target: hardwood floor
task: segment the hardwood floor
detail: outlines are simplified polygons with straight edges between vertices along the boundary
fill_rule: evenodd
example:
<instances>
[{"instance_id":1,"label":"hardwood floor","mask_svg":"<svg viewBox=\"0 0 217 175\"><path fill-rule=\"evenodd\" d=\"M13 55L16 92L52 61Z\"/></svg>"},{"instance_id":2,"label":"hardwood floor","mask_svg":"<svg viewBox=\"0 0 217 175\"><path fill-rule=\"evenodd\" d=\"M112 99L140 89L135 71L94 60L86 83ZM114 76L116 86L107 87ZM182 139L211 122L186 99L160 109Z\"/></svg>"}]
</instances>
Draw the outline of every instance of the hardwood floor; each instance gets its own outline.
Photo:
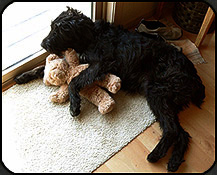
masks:
<instances>
[{"instance_id":1,"label":"hardwood floor","mask_svg":"<svg viewBox=\"0 0 217 175\"><path fill-rule=\"evenodd\" d=\"M205 93L206 93L206 97L201 109L191 104L189 108L179 114L180 122L183 127L191 136L190 142L188 150L185 155L185 162L181 164L181 165L177 172L190 173L192 172L197 173L202 173L206 171L213 165L215 158L215 32L207 35L204 40L199 49L203 58L208 62L205 64L200 64L195 66L206 88ZM94 171L95 173L104 172L166 172L167 163L171 155L171 148L166 156L160 160L156 163L150 163L146 160L147 156L152 150L159 141L162 133L159 127L159 123L155 123L138 136L119 152ZM193 43L195 40L197 35L184 31L183 38L188 37Z\"/></svg>"}]
</instances>

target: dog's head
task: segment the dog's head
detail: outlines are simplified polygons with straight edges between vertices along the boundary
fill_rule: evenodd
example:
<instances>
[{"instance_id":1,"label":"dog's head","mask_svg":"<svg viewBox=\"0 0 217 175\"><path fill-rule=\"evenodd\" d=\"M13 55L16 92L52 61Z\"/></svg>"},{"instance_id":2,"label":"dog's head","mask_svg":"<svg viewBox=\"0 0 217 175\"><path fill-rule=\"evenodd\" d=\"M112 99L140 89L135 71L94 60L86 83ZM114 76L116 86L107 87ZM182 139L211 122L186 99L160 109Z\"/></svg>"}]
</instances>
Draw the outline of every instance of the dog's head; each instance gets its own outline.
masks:
<instances>
[{"instance_id":1,"label":"dog's head","mask_svg":"<svg viewBox=\"0 0 217 175\"><path fill-rule=\"evenodd\" d=\"M94 38L94 32L93 30L94 24L92 20L80 12L74 9L67 7L68 9L67 11L63 11L51 24L51 30L47 37L42 40L41 46L50 53L56 54L57 55L61 57L63 52L70 48L74 49L76 52L81 53L84 51Z\"/></svg>"}]
</instances>

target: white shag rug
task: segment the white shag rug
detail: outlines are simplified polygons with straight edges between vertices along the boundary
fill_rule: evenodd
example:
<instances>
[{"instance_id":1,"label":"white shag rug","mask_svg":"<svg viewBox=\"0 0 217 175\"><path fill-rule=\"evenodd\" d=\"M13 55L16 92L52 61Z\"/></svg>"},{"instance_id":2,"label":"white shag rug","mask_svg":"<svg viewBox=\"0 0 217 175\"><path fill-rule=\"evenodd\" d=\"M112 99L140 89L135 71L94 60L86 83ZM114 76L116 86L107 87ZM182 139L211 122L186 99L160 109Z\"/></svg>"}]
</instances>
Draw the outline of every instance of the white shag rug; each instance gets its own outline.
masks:
<instances>
[{"instance_id":1,"label":"white shag rug","mask_svg":"<svg viewBox=\"0 0 217 175\"><path fill-rule=\"evenodd\" d=\"M144 97L140 95L129 95L121 91L112 97L116 100L116 106L110 114L102 115L98 112L97 107L92 104L85 99L82 99L80 116L76 118L71 117L69 111L69 102L64 104L55 104L49 101L49 95L58 89L57 87L49 87L44 85L41 80L35 80L27 84L21 85L15 85L6 91L2 93L2 160L6 167L13 172L52 172L56 173L85 172L91 172L93 171L125 146L133 139L150 125L155 122L155 118L150 110Z\"/></svg>"}]
</instances>

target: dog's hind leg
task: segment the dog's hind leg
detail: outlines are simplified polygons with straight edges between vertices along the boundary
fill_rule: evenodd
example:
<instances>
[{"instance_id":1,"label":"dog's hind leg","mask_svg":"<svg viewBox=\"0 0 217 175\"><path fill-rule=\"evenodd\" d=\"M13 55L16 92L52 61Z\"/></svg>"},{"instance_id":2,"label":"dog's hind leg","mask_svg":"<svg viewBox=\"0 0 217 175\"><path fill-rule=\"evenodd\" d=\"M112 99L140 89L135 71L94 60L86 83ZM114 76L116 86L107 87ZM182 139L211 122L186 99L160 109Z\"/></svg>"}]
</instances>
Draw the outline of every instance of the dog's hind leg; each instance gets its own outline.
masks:
<instances>
[{"instance_id":1,"label":"dog's hind leg","mask_svg":"<svg viewBox=\"0 0 217 175\"><path fill-rule=\"evenodd\" d=\"M189 140L189 135L181 126L178 120L178 112L183 108L174 102L173 100L175 93L171 94L171 92L167 87L162 84L152 83L154 84L149 84L146 95L149 106L156 118L160 125L160 127L163 131L163 133L162 137L160 141L151 153L147 156L148 161L152 162L156 162L157 161L161 158L165 156L169 148L174 144L174 148L171 159L169 160L168 167L168 171L176 171L183 161L184 154L187 148L187 147Z\"/></svg>"},{"instance_id":2,"label":"dog's hind leg","mask_svg":"<svg viewBox=\"0 0 217 175\"><path fill-rule=\"evenodd\" d=\"M150 106L150 107L157 118L158 123L159 121L160 127L163 131L162 137L158 144L157 145L148 156L147 159L150 162L156 162L160 159L165 156L169 148L171 147L175 140L179 132L179 128L177 123L177 115L173 114L171 115L169 111L168 113L168 109L165 109L165 111L159 111L159 113L157 115L155 109L152 109L154 108Z\"/></svg>"},{"instance_id":3,"label":"dog's hind leg","mask_svg":"<svg viewBox=\"0 0 217 175\"><path fill-rule=\"evenodd\" d=\"M167 166L168 171L174 172L177 171L177 170L182 162L184 162L183 158L184 156L184 154L187 149L189 141L190 135L189 136L188 132L184 131L183 127L182 129L181 127L180 132L175 142L174 141L174 146L173 150L172 155L168 163L168 168Z\"/></svg>"},{"instance_id":4,"label":"dog's hind leg","mask_svg":"<svg viewBox=\"0 0 217 175\"><path fill-rule=\"evenodd\" d=\"M148 155L147 160L150 162L155 162L159 160L161 158L165 156L169 148L175 143L181 144L179 143L184 140L182 139L181 141L177 140L179 135L180 139L183 135L183 130L179 123L177 113L178 115L179 109L177 106L169 97L170 93L166 86L165 86L158 84L151 84L153 85L149 85L146 96L147 101L152 111L160 125L160 127L163 131L162 137L160 141L151 153ZM177 168L178 168L182 161L183 156L186 149L183 145L183 147L180 156L177 158L180 160L178 165L177 163ZM173 164L174 160L172 158L170 165L172 165L173 167ZM168 170L170 171L173 170L169 168L172 166L169 166Z\"/></svg>"}]
</instances>

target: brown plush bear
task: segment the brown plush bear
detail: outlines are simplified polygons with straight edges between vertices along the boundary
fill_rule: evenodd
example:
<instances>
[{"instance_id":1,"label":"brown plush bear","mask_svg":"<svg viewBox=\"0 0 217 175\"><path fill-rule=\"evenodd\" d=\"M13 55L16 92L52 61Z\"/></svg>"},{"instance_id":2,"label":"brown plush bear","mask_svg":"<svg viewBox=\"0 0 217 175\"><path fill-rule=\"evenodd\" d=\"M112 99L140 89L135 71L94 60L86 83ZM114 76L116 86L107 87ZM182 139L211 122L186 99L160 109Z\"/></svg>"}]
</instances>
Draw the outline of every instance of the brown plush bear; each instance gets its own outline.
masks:
<instances>
[{"instance_id":1,"label":"brown plush bear","mask_svg":"<svg viewBox=\"0 0 217 175\"><path fill-rule=\"evenodd\" d=\"M51 94L50 98L52 102L62 103L66 102L69 98L68 85L73 78L79 75L80 72L87 68L88 68L88 64L79 64L79 60L76 52L72 49L68 49L65 53L65 59L62 59L55 55L51 53L46 59L46 66L45 66L43 82L47 85L51 85L60 86L60 88L56 93ZM121 86L121 82L120 78L116 76L108 73L103 81L96 81L92 84L83 88L80 92L80 95L84 97L97 106L100 113L105 114L109 112L114 108L115 102L109 94L104 90L100 87L105 87L109 91L114 94L118 92Z\"/></svg>"}]
</instances>

